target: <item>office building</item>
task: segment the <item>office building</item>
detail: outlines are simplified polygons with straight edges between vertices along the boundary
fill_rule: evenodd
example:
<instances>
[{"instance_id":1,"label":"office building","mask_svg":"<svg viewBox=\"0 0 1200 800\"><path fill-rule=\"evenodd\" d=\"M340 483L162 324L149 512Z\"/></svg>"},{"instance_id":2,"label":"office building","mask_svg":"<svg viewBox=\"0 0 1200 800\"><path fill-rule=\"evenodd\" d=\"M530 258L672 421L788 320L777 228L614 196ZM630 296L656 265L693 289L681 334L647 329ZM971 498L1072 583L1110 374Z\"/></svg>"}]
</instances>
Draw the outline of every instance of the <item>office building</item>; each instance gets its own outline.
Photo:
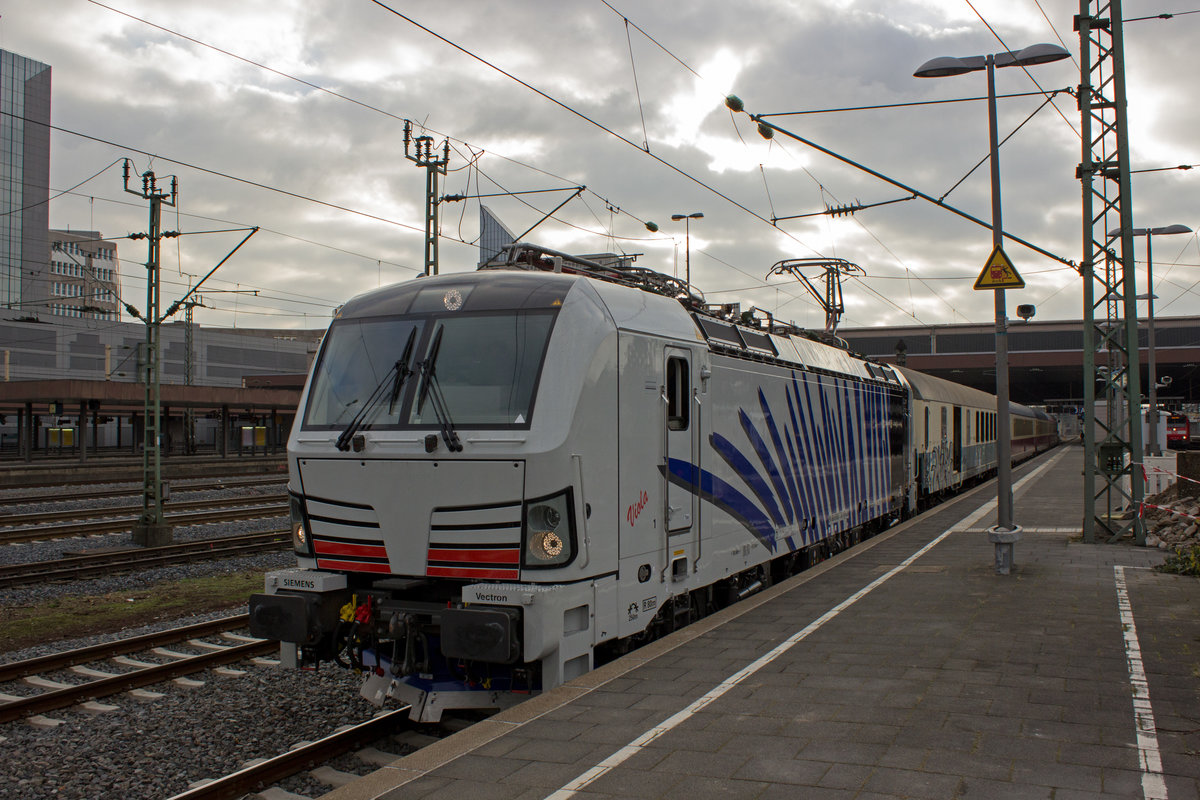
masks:
<instances>
[{"instance_id":1,"label":"office building","mask_svg":"<svg viewBox=\"0 0 1200 800\"><path fill-rule=\"evenodd\" d=\"M0 112L0 308L20 309L38 281L47 279L44 273L48 243L48 208L50 147L51 70L49 66L7 51L0 50Z\"/></svg>"}]
</instances>

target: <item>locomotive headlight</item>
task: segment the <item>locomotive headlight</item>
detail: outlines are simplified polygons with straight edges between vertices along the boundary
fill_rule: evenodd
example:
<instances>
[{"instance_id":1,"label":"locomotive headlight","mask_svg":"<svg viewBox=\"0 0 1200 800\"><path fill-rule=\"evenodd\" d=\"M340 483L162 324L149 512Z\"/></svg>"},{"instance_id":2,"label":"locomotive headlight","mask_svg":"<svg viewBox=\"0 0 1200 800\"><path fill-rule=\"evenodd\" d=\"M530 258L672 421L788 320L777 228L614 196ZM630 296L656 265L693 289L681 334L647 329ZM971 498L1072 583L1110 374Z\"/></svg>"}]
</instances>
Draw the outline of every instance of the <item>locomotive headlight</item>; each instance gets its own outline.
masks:
<instances>
[{"instance_id":1,"label":"locomotive headlight","mask_svg":"<svg viewBox=\"0 0 1200 800\"><path fill-rule=\"evenodd\" d=\"M523 562L524 568L560 567L569 563L575 555L575 538L570 490L557 495L527 503L525 512Z\"/></svg>"},{"instance_id":2,"label":"locomotive headlight","mask_svg":"<svg viewBox=\"0 0 1200 800\"><path fill-rule=\"evenodd\" d=\"M304 509L303 499L295 495L289 493L289 509L291 521L291 528L294 551L299 555L310 557L314 557L313 545L310 535L308 522Z\"/></svg>"},{"instance_id":3,"label":"locomotive headlight","mask_svg":"<svg viewBox=\"0 0 1200 800\"><path fill-rule=\"evenodd\" d=\"M563 540L553 531L535 531L530 533L528 551L535 564L539 562L544 563L551 562L563 553Z\"/></svg>"}]
</instances>

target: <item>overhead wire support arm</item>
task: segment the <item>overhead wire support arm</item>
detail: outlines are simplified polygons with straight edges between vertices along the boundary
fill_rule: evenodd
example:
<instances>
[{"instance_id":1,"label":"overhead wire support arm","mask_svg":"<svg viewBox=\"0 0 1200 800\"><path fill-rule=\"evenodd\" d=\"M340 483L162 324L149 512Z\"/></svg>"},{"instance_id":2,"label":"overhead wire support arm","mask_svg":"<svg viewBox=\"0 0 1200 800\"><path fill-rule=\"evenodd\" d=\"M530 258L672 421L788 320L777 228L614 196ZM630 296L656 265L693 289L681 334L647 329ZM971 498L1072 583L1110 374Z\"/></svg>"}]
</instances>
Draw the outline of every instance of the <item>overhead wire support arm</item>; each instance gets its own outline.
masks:
<instances>
[{"instance_id":1,"label":"overhead wire support arm","mask_svg":"<svg viewBox=\"0 0 1200 800\"><path fill-rule=\"evenodd\" d=\"M906 197L898 198L890 200L864 204L857 200L853 203L837 206L827 207L824 211L793 215L772 217L771 223L775 224L781 221L819 216L829 216L833 217L852 216L858 211L917 199L917 195L913 194Z\"/></svg>"},{"instance_id":2,"label":"overhead wire support arm","mask_svg":"<svg viewBox=\"0 0 1200 800\"><path fill-rule=\"evenodd\" d=\"M984 228L991 230L991 224L949 204L944 201L929 195L831 150L767 120L761 115L750 114L750 118L758 124L760 129L780 133L840 161L911 194L945 209ZM1046 250L1008 232L1003 232L1004 237L1047 257L1073 268L1078 266L1075 262Z\"/></svg>"},{"instance_id":3,"label":"overhead wire support arm","mask_svg":"<svg viewBox=\"0 0 1200 800\"><path fill-rule=\"evenodd\" d=\"M545 213L541 219L513 239L518 242L562 208L581 194L586 190L586 186L581 185L574 188L573 194L564 200L549 212Z\"/></svg>"},{"instance_id":4,"label":"overhead wire support arm","mask_svg":"<svg viewBox=\"0 0 1200 800\"><path fill-rule=\"evenodd\" d=\"M587 187L564 187L548 189L512 191L469 195L459 194L444 195L440 200L444 202L457 202L472 199L480 199L496 197L506 197L530 194L550 193L566 191L578 191Z\"/></svg>"},{"instance_id":5,"label":"overhead wire support arm","mask_svg":"<svg viewBox=\"0 0 1200 800\"><path fill-rule=\"evenodd\" d=\"M245 237L201 279L182 296L173 303L158 321L160 322L172 316L199 288L211 276L239 250L260 228L256 226L251 228ZM248 229L234 229L239 231Z\"/></svg>"}]
</instances>

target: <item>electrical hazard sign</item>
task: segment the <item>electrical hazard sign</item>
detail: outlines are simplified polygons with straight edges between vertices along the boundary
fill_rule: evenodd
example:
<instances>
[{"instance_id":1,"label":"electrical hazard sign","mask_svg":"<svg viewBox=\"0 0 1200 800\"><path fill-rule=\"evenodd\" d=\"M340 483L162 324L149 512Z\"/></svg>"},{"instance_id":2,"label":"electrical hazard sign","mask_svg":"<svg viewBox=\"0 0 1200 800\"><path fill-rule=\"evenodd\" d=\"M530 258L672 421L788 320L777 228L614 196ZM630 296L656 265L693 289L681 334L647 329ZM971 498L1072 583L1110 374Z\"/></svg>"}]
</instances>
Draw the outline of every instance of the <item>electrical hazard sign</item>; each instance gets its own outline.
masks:
<instances>
[{"instance_id":1,"label":"electrical hazard sign","mask_svg":"<svg viewBox=\"0 0 1200 800\"><path fill-rule=\"evenodd\" d=\"M1025 282L1017 272L1009 259L1000 246L996 246L992 252L974 285L974 290L1019 289L1025 287Z\"/></svg>"}]
</instances>

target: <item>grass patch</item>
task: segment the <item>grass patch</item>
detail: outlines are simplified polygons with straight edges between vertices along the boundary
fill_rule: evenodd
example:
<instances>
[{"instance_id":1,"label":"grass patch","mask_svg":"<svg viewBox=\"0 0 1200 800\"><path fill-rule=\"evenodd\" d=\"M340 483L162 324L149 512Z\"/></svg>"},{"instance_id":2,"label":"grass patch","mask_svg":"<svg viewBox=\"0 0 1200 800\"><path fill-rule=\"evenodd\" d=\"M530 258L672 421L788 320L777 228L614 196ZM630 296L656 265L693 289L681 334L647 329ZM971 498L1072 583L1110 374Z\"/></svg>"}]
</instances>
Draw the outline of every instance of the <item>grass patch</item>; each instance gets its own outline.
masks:
<instances>
[{"instance_id":1,"label":"grass patch","mask_svg":"<svg viewBox=\"0 0 1200 800\"><path fill-rule=\"evenodd\" d=\"M1200 577L1200 545L1178 546L1173 553L1158 569L1162 572L1196 577Z\"/></svg>"},{"instance_id":2,"label":"grass patch","mask_svg":"<svg viewBox=\"0 0 1200 800\"><path fill-rule=\"evenodd\" d=\"M245 611L249 594L263 591L263 570L242 572L154 584L132 591L115 592L96 596L65 596L35 606L0 608L0 652L10 652L28 647L135 627L166 619L227 609L234 613Z\"/></svg>"}]
</instances>

